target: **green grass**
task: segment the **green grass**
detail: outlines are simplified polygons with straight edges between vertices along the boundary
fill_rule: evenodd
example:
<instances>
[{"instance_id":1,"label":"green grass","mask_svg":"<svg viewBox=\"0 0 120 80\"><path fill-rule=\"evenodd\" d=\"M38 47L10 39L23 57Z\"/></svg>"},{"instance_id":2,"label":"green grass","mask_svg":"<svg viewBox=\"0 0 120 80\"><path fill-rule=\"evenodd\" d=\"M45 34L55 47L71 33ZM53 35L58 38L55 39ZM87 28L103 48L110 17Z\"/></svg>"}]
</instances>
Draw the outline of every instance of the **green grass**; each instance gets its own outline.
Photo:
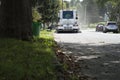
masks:
<instances>
[{"instance_id":1,"label":"green grass","mask_svg":"<svg viewBox=\"0 0 120 80\"><path fill-rule=\"evenodd\" d=\"M40 32L40 38L53 39L53 36L54 30L50 31L44 30Z\"/></svg>"},{"instance_id":2,"label":"green grass","mask_svg":"<svg viewBox=\"0 0 120 80\"><path fill-rule=\"evenodd\" d=\"M54 55L54 53L53 49L54 43L52 33L53 32L41 31L40 38L38 38L30 42L24 41L13 39L6 39L8 38L1 39L0 37L0 80L56 80L56 77L53 62L55 53Z\"/></svg>"}]
</instances>

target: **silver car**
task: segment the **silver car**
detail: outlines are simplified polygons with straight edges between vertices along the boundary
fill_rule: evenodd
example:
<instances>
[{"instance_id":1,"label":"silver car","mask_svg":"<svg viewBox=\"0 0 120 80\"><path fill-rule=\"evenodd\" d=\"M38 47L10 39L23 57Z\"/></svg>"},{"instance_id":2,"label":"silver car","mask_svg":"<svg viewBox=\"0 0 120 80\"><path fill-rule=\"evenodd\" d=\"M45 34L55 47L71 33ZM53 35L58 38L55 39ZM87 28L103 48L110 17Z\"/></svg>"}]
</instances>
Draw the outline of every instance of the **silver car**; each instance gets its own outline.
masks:
<instances>
[{"instance_id":1,"label":"silver car","mask_svg":"<svg viewBox=\"0 0 120 80\"><path fill-rule=\"evenodd\" d=\"M104 33L109 32L118 33L119 31L119 27L118 27L116 22L114 21L108 21L104 27L103 26L103 31Z\"/></svg>"}]
</instances>

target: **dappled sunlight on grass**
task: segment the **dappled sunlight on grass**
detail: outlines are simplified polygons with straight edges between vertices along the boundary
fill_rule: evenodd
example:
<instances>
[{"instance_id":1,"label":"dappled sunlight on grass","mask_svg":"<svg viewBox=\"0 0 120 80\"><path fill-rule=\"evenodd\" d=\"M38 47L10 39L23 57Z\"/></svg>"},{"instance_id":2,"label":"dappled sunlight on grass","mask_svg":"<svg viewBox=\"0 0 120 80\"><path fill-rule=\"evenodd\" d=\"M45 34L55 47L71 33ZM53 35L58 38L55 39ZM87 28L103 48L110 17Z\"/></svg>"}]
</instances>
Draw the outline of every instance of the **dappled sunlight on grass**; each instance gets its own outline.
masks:
<instances>
[{"instance_id":1,"label":"dappled sunlight on grass","mask_svg":"<svg viewBox=\"0 0 120 80\"><path fill-rule=\"evenodd\" d=\"M44 30L40 32L40 38L53 39L53 34L54 30L50 31Z\"/></svg>"},{"instance_id":2,"label":"dappled sunlight on grass","mask_svg":"<svg viewBox=\"0 0 120 80\"><path fill-rule=\"evenodd\" d=\"M0 39L0 71L0 80L23 80L27 79L34 80L42 80L40 79L50 80L48 79L56 80L54 68L53 62L54 56L53 45L54 47L54 42L52 38L52 36L49 37L51 38L47 37L43 37L39 39L39 38L35 40L29 42L25 41L18 40L12 39ZM40 36L44 36L45 35L43 34ZM48 33L45 34L47 36Z\"/></svg>"}]
</instances>

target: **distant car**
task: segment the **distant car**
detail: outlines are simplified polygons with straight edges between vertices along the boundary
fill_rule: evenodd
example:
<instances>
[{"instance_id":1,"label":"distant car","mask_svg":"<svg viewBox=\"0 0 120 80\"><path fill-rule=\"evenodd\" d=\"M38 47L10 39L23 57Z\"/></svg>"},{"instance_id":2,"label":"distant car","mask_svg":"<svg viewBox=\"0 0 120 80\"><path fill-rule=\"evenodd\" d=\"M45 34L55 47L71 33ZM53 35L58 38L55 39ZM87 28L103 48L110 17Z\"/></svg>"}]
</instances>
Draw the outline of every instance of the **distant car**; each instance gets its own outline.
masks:
<instances>
[{"instance_id":1,"label":"distant car","mask_svg":"<svg viewBox=\"0 0 120 80\"><path fill-rule=\"evenodd\" d=\"M103 28L104 24L98 24L96 27L96 31L99 31L97 32L102 31L103 31Z\"/></svg>"},{"instance_id":2,"label":"distant car","mask_svg":"<svg viewBox=\"0 0 120 80\"><path fill-rule=\"evenodd\" d=\"M116 22L114 21L108 21L104 27L103 26L103 31L104 33L109 32L118 33L119 31L119 27L118 27Z\"/></svg>"}]
</instances>

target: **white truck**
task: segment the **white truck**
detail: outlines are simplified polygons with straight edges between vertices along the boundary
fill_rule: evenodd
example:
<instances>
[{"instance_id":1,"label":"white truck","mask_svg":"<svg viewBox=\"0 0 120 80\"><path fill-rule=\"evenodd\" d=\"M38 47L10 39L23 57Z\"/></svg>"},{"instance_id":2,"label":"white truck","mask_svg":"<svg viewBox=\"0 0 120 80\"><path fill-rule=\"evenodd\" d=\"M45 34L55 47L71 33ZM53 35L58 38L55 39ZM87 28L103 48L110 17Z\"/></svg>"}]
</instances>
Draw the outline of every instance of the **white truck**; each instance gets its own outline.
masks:
<instances>
[{"instance_id":1,"label":"white truck","mask_svg":"<svg viewBox=\"0 0 120 80\"><path fill-rule=\"evenodd\" d=\"M61 32L62 30L62 32L69 31L76 32L76 34L79 30L78 22L77 11L75 10L60 10L58 15L59 19L57 28L56 29L57 32Z\"/></svg>"}]
</instances>

